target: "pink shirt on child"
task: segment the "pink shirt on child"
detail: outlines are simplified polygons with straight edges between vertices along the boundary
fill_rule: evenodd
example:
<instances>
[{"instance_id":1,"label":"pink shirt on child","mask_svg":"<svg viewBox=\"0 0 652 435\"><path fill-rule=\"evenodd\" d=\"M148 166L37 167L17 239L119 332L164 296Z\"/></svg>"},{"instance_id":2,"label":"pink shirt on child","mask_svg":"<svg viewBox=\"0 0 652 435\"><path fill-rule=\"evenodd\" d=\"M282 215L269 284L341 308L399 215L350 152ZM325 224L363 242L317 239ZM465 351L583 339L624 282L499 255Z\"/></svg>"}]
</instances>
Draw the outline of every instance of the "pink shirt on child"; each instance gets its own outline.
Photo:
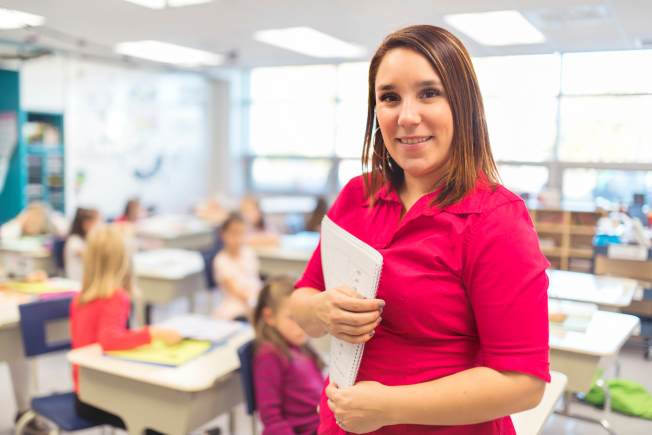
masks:
<instances>
[{"instance_id":1,"label":"pink shirt on child","mask_svg":"<svg viewBox=\"0 0 652 435\"><path fill-rule=\"evenodd\" d=\"M443 209L429 206L437 192L426 195L417 201L399 224L402 205L394 189L385 187L379 192L375 206L370 210L364 196L363 181L362 176L352 179L341 192L328 214L334 222L381 253L384 261L377 297L386 302L380 323L373 338L366 343L357 381L374 381L390 386L424 383L479 366L489 367L497 371L516 371L530 374L549 382L547 296L548 280L545 270L549 264L540 251L537 234L524 203L518 196L501 186L493 192L487 188L478 188L458 203ZM374 433L383 435L468 434L510 435L515 433L510 417L506 416L497 420L462 426L397 425L383 427ZM324 290L320 248L318 246L296 288L307 287ZM323 394L321 398L319 434L345 435L338 426Z\"/></svg>"},{"instance_id":2,"label":"pink shirt on child","mask_svg":"<svg viewBox=\"0 0 652 435\"><path fill-rule=\"evenodd\" d=\"M324 379L315 362L312 358L301 353L299 348L293 347L288 348L292 358L288 358L280 349L269 343L264 343L256 354L253 364L253 372L256 402L260 417L264 425L263 435L316 435L319 424L319 416L317 409L323 387Z\"/></svg>"}]
</instances>

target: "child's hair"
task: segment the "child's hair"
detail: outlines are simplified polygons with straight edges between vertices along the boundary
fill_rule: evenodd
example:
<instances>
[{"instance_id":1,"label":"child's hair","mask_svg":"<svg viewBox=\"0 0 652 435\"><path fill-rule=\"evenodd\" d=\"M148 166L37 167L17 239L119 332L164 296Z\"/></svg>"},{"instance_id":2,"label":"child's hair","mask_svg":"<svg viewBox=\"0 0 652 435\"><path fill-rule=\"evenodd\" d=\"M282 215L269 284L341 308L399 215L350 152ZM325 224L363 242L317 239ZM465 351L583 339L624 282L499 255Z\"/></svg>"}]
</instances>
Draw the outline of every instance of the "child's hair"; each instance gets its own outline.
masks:
<instances>
[{"instance_id":1,"label":"child's hair","mask_svg":"<svg viewBox=\"0 0 652 435\"><path fill-rule=\"evenodd\" d=\"M89 231L86 252L84 256L84 269L82 287L79 305L83 305L98 298L109 299L117 288L122 287L131 295L133 275L132 252L133 248L125 233L124 226L112 225Z\"/></svg>"},{"instance_id":2,"label":"child's hair","mask_svg":"<svg viewBox=\"0 0 652 435\"><path fill-rule=\"evenodd\" d=\"M264 308L268 307L276 314L283 301L290 297L294 289L295 280L289 277L283 276L269 279L265 281L264 286L258 297L258 303L254 313L253 321L256 334L254 349L256 353L264 343L270 343L282 351L284 355L291 359L293 359L289 351L287 342L275 327L268 325L263 317L262 312ZM308 344L304 344L301 348L302 353L313 358L319 370L324 367L324 363L318 355Z\"/></svg>"},{"instance_id":3,"label":"child's hair","mask_svg":"<svg viewBox=\"0 0 652 435\"><path fill-rule=\"evenodd\" d=\"M76 214L74 220L72 224L70 235L75 234L85 239L87 235L85 229L84 231L83 223L88 220L94 220L98 215L98 211L93 209L86 209L81 207L77 209Z\"/></svg>"},{"instance_id":4,"label":"child's hair","mask_svg":"<svg viewBox=\"0 0 652 435\"><path fill-rule=\"evenodd\" d=\"M238 222L244 224L246 223L244 219L240 213L236 212L230 214L228 218L224 222L221 227L221 231L222 233L228 230L229 226L236 222Z\"/></svg>"},{"instance_id":5,"label":"child's hair","mask_svg":"<svg viewBox=\"0 0 652 435\"><path fill-rule=\"evenodd\" d=\"M30 228L29 232L25 231L26 221L23 225L23 235L49 234L54 232L54 227L48 215L49 209L45 203L38 201L34 201L28 205L24 212L26 215L26 219L30 221L29 224L32 225L36 224L35 228Z\"/></svg>"}]
</instances>

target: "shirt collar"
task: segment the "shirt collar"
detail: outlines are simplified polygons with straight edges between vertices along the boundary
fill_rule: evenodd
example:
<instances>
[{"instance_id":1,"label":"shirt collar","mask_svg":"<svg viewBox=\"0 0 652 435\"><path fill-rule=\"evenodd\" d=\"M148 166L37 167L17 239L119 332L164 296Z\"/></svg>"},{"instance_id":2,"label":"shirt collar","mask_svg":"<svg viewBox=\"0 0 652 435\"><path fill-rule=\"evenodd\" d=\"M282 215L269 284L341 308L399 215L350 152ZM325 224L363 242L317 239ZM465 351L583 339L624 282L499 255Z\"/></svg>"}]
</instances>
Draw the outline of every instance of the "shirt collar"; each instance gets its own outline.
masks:
<instances>
[{"instance_id":1,"label":"shirt collar","mask_svg":"<svg viewBox=\"0 0 652 435\"><path fill-rule=\"evenodd\" d=\"M444 208L443 210L435 206L429 206L432 201L439 192L441 187L434 192L428 194L415 205L422 207L421 214L429 216L434 216L443 211L455 214L463 214L480 213L482 210L482 197L477 192L484 189L479 179L475 191L469 194L457 203ZM389 183L385 183L375 194L375 204L380 200L396 202L400 204L400 200L394 188ZM362 202L362 207L368 207L372 200L368 198Z\"/></svg>"}]
</instances>

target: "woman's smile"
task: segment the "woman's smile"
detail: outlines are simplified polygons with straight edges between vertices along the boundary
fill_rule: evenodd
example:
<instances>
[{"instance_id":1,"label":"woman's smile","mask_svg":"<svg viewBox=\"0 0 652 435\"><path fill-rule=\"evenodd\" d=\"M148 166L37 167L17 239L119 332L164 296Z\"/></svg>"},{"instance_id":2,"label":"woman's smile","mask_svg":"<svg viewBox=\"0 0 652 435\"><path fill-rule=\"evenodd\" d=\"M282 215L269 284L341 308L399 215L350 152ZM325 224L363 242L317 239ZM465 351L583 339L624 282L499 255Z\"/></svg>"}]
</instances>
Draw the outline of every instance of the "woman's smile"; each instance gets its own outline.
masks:
<instances>
[{"instance_id":1,"label":"woman's smile","mask_svg":"<svg viewBox=\"0 0 652 435\"><path fill-rule=\"evenodd\" d=\"M408 151L413 151L423 149L427 144L427 142L431 140L434 136L422 136L420 137L409 137L399 138L395 139L402 145L403 150Z\"/></svg>"}]
</instances>

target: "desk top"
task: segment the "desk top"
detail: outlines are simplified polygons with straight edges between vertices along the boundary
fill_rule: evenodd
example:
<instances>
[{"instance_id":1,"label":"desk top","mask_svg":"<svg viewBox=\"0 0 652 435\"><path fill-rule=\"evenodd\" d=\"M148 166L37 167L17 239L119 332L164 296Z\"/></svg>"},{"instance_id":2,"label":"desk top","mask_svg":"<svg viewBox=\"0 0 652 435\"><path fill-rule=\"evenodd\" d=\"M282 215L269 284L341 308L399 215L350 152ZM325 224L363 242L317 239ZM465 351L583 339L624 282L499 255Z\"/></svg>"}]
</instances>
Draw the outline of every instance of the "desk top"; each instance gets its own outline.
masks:
<instances>
[{"instance_id":1,"label":"desk top","mask_svg":"<svg viewBox=\"0 0 652 435\"><path fill-rule=\"evenodd\" d=\"M215 230L213 227L203 220L190 215L171 215L160 215L142 219L136 223L136 230L137 234L142 236L157 237L165 239L172 239L192 234L211 233Z\"/></svg>"},{"instance_id":2,"label":"desk top","mask_svg":"<svg viewBox=\"0 0 652 435\"><path fill-rule=\"evenodd\" d=\"M558 328L550 328L549 343L551 349L555 349L597 356L610 356L616 354L631 334L640 321L637 317L630 315L601 311L594 312L585 332L565 330Z\"/></svg>"},{"instance_id":3,"label":"desk top","mask_svg":"<svg viewBox=\"0 0 652 435\"><path fill-rule=\"evenodd\" d=\"M553 271L548 271L550 282L548 293L549 297L580 302L586 302L617 307L626 307L630 305L633 297L638 287L637 281L630 279L601 275L597 275L573 272L555 270Z\"/></svg>"},{"instance_id":4,"label":"desk top","mask_svg":"<svg viewBox=\"0 0 652 435\"><path fill-rule=\"evenodd\" d=\"M195 251L176 249L163 248L149 251L138 252L134 254L134 264L135 272L138 277L143 277L175 280L180 279L192 274L203 272L205 267L204 260L200 252Z\"/></svg>"},{"instance_id":5,"label":"desk top","mask_svg":"<svg viewBox=\"0 0 652 435\"><path fill-rule=\"evenodd\" d=\"M95 344L73 350L67 353L67 358L70 363L95 370L179 391L190 392L202 391L208 389L219 379L240 368L240 362L237 353L238 348L254 338L254 332L251 327L232 338L225 344L215 348L205 354L178 367L168 367L151 364L133 362L105 356L99 344Z\"/></svg>"},{"instance_id":6,"label":"desk top","mask_svg":"<svg viewBox=\"0 0 652 435\"><path fill-rule=\"evenodd\" d=\"M301 261L305 262L309 261L313 253L313 250L303 250L280 247L281 246L254 246L253 248L259 258L294 261Z\"/></svg>"},{"instance_id":7,"label":"desk top","mask_svg":"<svg viewBox=\"0 0 652 435\"><path fill-rule=\"evenodd\" d=\"M51 252L43 246L44 236L35 236L33 237L24 237L13 239L0 240L0 251L3 251L25 256L37 258L45 258L50 256Z\"/></svg>"}]
</instances>

